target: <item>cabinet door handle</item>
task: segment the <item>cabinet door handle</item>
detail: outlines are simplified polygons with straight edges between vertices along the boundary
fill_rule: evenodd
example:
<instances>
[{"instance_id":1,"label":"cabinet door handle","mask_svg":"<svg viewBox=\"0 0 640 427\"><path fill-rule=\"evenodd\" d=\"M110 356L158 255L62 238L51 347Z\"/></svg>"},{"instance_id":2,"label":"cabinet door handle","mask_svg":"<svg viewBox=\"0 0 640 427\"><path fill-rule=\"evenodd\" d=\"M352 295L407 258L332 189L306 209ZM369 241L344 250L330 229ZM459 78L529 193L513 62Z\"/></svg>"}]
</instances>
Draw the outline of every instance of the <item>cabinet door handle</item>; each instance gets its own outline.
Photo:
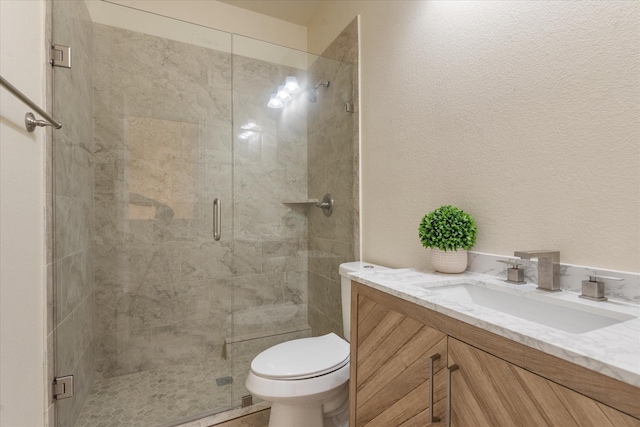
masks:
<instances>
[{"instance_id":1,"label":"cabinet door handle","mask_svg":"<svg viewBox=\"0 0 640 427\"><path fill-rule=\"evenodd\" d=\"M440 421L440 417L434 417L433 413L434 391L433 378L434 380L434 362L442 357L437 353L431 356L430 355L429 372L429 417L430 423L436 423Z\"/></svg>"},{"instance_id":2,"label":"cabinet door handle","mask_svg":"<svg viewBox=\"0 0 640 427\"><path fill-rule=\"evenodd\" d=\"M458 365L455 364L447 368L447 377L446 386L447 390L446 405L446 427L450 427L451 423L451 373L459 369Z\"/></svg>"},{"instance_id":3,"label":"cabinet door handle","mask_svg":"<svg viewBox=\"0 0 640 427\"><path fill-rule=\"evenodd\" d=\"M219 241L221 237L221 203L219 198L215 198L213 202L213 215L214 229L213 234L214 240Z\"/></svg>"}]
</instances>

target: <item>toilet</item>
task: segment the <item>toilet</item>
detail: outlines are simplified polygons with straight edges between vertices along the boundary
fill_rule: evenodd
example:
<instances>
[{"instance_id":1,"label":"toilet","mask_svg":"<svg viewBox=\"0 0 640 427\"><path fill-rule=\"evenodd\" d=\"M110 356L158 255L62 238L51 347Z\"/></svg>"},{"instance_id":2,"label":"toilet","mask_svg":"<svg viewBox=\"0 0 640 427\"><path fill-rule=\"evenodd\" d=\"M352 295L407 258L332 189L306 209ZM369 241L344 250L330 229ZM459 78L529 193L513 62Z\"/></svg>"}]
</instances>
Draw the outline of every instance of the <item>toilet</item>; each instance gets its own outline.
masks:
<instances>
[{"instance_id":1,"label":"toilet","mask_svg":"<svg viewBox=\"0 0 640 427\"><path fill-rule=\"evenodd\" d=\"M269 427L348 427L348 394L350 343L333 333L322 336L292 340L276 345L262 352L253 359L246 383L246 387L250 393L259 398L272 403L269 423ZM367 271L387 268L360 261L340 264L343 323L344 337L350 339L350 310L351 280L347 275L352 272Z\"/></svg>"}]
</instances>

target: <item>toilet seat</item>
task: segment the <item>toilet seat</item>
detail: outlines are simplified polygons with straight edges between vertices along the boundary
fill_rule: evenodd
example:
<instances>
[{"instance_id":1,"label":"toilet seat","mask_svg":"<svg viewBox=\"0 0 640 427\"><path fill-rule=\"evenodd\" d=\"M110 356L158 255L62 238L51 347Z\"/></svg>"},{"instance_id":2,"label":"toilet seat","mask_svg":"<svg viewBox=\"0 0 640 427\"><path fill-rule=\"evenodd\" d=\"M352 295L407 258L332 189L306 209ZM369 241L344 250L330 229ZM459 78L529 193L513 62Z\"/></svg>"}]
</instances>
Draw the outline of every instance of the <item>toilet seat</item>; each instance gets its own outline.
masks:
<instances>
[{"instance_id":1,"label":"toilet seat","mask_svg":"<svg viewBox=\"0 0 640 427\"><path fill-rule=\"evenodd\" d=\"M333 333L318 337L297 339L279 344L264 351L254 358L251 364L251 371L257 376L268 379L285 380L298 380L312 378L336 371L349 363L350 345Z\"/></svg>"}]
</instances>

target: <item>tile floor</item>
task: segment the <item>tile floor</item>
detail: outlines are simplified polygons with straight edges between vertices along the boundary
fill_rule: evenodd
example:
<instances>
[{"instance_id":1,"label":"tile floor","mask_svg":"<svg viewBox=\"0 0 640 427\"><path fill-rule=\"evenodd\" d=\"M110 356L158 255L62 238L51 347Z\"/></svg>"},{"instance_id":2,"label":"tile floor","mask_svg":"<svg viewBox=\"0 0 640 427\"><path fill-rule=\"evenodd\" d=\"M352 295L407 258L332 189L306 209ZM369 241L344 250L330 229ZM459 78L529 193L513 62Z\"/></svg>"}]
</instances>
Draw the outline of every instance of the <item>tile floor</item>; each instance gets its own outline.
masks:
<instances>
[{"instance_id":1,"label":"tile floor","mask_svg":"<svg viewBox=\"0 0 640 427\"><path fill-rule=\"evenodd\" d=\"M124 376L95 381L77 422L75 427L153 427L200 414L229 410L232 406L233 384L215 380L231 375L228 373L212 371L206 362L191 364L152 370Z\"/></svg>"}]
</instances>

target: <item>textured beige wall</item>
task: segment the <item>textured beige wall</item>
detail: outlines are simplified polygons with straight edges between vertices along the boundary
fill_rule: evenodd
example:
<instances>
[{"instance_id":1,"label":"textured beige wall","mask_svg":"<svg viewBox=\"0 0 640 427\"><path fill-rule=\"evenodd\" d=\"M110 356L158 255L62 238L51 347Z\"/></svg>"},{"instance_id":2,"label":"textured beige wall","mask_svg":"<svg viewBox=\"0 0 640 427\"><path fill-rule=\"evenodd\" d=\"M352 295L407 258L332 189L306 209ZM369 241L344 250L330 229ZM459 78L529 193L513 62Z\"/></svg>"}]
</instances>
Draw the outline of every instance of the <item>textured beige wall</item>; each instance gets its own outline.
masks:
<instances>
[{"instance_id":1,"label":"textured beige wall","mask_svg":"<svg viewBox=\"0 0 640 427\"><path fill-rule=\"evenodd\" d=\"M45 309L44 304L45 277L44 236L44 161L45 131L40 128L29 134L24 127L24 113L31 110L3 88L0 88L0 359L0 425L20 427L44 426L45 397L44 378ZM4 1L0 2L0 74L39 105L44 105L44 1Z\"/></svg>"},{"instance_id":2,"label":"textured beige wall","mask_svg":"<svg viewBox=\"0 0 640 427\"><path fill-rule=\"evenodd\" d=\"M544 248L561 250L562 262L640 272L640 2L542 2L492 1L462 2L434 1L352 2L326 2L309 27L309 48L317 51L357 14L361 14L362 254L364 260L392 266L429 267L426 255L417 238L417 225L424 214L442 204L454 204L474 214L480 230L475 250L511 256L514 250Z\"/></svg>"}]
</instances>

